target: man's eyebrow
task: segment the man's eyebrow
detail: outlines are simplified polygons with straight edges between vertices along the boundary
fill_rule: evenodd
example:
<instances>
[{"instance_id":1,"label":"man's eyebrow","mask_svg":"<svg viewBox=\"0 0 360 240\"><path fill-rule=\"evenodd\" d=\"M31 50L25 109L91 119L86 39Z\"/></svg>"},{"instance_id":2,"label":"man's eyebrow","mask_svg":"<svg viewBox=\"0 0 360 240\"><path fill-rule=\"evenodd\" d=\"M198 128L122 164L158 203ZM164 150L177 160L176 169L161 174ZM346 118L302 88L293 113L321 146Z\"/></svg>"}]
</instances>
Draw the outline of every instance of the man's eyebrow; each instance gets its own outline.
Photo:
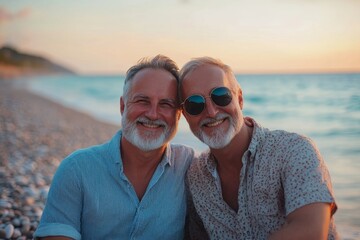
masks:
<instances>
[{"instance_id":1,"label":"man's eyebrow","mask_svg":"<svg viewBox=\"0 0 360 240\"><path fill-rule=\"evenodd\" d=\"M160 103L168 103L174 105L178 105L178 101L176 99L168 98L164 98L159 100ZM135 94L135 95L131 97L131 101L133 101L139 99L149 100L150 98L148 96L141 94Z\"/></svg>"},{"instance_id":2,"label":"man's eyebrow","mask_svg":"<svg viewBox=\"0 0 360 240\"><path fill-rule=\"evenodd\" d=\"M176 105L177 103L178 102L174 99L167 98L159 100L162 102L170 103Z\"/></svg>"},{"instance_id":3,"label":"man's eyebrow","mask_svg":"<svg viewBox=\"0 0 360 240\"><path fill-rule=\"evenodd\" d=\"M134 94L132 97L132 99L139 99L137 98L145 99L149 99L149 97L145 95L141 94Z\"/></svg>"}]
</instances>

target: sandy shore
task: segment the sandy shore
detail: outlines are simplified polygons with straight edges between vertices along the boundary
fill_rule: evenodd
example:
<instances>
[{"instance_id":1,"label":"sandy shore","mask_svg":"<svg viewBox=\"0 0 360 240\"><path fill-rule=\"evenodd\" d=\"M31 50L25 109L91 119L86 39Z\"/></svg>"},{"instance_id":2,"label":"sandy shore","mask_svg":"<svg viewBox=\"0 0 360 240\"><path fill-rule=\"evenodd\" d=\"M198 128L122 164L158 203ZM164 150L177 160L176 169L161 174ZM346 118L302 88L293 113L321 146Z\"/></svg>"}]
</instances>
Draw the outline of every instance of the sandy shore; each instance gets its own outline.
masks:
<instances>
[{"instance_id":1,"label":"sandy shore","mask_svg":"<svg viewBox=\"0 0 360 240\"><path fill-rule=\"evenodd\" d=\"M111 138L120 127L100 122L86 115L67 108L15 86L11 81L0 80L0 208L0 239L8 238L17 239L31 239L40 219L51 180L55 171L62 159L75 150L104 142Z\"/></svg>"}]
</instances>

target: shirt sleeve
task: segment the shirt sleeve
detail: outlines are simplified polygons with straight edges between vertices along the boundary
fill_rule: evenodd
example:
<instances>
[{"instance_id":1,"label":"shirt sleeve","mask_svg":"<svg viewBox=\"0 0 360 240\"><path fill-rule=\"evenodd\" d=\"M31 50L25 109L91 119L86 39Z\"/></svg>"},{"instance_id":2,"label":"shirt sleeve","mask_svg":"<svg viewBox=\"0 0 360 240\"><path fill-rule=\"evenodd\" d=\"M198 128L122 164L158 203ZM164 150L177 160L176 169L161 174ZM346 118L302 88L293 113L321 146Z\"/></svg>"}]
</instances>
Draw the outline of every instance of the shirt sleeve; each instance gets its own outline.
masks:
<instances>
[{"instance_id":1,"label":"shirt sleeve","mask_svg":"<svg viewBox=\"0 0 360 240\"><path fill-rule=\"evenodd\" d=\"M39 225L34 235L35 237L56 236L64 236L76 239L81 239L80 231L80 227L82 203L82 188L79 179L81 176L74 158L70 157L62 161L54 176L49 192L45 208Z\"/></svg>"},{"instance_id":2,"label":"shirt sleeve","mask_svg":"<svg viewBox=\"0 0 360 240\"><path fill-rule=\"evenodd\" d=\"M285 199L285 205L286 215L301 207L311 203L319 202L330 203L332 208L332 214L334 214L337 208L333 194L331 181L329 173L324 161L321 156L319 151L314 142L307 138L302 136L299 136L292 140L286 159L286 163L282 172L282 175Z\"/></svg>"}]
</instances>

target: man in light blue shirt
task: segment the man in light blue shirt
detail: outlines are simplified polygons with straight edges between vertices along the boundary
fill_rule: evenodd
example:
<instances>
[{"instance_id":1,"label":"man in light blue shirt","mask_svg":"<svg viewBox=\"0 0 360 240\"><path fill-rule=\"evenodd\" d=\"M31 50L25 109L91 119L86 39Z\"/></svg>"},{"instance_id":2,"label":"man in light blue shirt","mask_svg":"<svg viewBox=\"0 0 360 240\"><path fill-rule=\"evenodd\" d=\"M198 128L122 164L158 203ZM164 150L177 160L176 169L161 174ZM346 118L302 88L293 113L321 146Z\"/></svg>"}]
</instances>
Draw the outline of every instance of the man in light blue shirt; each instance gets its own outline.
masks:
<instances>
[{"instance_id":1,"label":"man in light blue shirt","mask_svg":"<svg viewBox=\"0 0 360 240\"><path fill-rule=\"evenodd\" d=\"M172 60L164 56L159 55L152 59L144 59L128 70L124 86L124 94L120 100L122 119L122 129L108 142L101 145L79 150L67 157L60 165L54 177L42 218L34 236L43 239L183 239L186 210L186 201L184 181L185 173L191 162L194 154L193 149L180 145L168 144L176 132L180 114L177 92L178 68Z\"/></svg>"}]
</instances>

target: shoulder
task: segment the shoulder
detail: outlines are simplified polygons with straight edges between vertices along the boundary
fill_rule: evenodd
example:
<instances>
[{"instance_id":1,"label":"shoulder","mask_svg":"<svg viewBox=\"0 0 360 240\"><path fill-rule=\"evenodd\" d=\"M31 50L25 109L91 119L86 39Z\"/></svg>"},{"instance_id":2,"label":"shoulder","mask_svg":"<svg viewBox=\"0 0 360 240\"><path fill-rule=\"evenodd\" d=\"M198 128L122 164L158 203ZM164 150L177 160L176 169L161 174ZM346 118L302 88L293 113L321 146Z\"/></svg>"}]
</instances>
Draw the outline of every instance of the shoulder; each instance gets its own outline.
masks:
<instances>
[{"instance_id":1,"label":"shoulder","mask_svg":"<svg viewBox=\"0 0 360 240\"><path fill-rule=\"evenodd\" d=\"M194 158L195 153L194 149L188 146L181 144L170 144L170 153L171 157L175 163L179 163L179 162L186 165L186 168L190 165Z\"/></svg>"},{"instance_id":2,"label":"shoulder","mask_svg":"<svg viewBox=\"0 0 360 240\"><path fill-rule=\"evenodd\" d=\"M175 143L171 143L170 146L171 150L180 154L194 154L194 149L189 146L182 144Z\"/></svg>"},{"instance_id":3,"label":"shoulder","mask_svg":"<svg viewBox=\"0 0 360 240\"><path fill-rule=\"evenodd\" d=\"M286 131L282 130L266 130L265 135L264 146L276 149L276 151L286 155L301 154L301 155L308 154L318 154L319 151L314 141L308 137L300 134Z\"/></svg>"},{"instance_id":4,"label":"shoulder","mask_svg":"<svg viewBox=\"0 0 360 240\"><path fill-rule=\"evenodd\" d=\"M295 142L298 142L308 138L304 136L297 133L287 131L283 130L270 130L266 128L265 128L260 129L264 132L264 136L266 140L273 142L285 144L287 143L290 145Z\"/></svg>"},{"instance_id":5,"label":"shoulder","mask_svg":"<svg viewBox=\"0 0 360 240\"><path fill-rule=\"evenodd\" d=\"M272 151L283 151L287 152L287 151L304 147L308 147L315 148L314 143L307 137L296 133L283 130L271 130L262 126L256 122L254 122L255 126L252 138L252 142L254 142L256 146L260 147L261 150Z\"/></svg>"},{"instance_id":6,"label":"shoulder","mask_svg":"<svg viewBox=\"0 0 360 240\"><path fill-rule=\"evenodd\" d=\"M314 144L312 140L308 137L297 133L285 131L283 130L274 130L272 134L275 136L273 137L277 137L280 142L284 144L286 144L286 143L291 146L302 146L300 145L309 146L313 146Z\"/></svg>"},{"instance_id":7,"label":"shoulder","mask_svg":"<svg viewBox=\"0 0 360 240\"><path fill-rule=\"evenodd\" d=\"M81 149L79 149L75 151L68 156L61 162L60 167L71 167L87 165L91 160L92 164L97 161L100 161L108 156L108 143L104 143L104 144L92 146L87 148Z\"/></svg>"},{"instance_id":8,"label":"shoulder","mask_svg":"<svg viewBox=\"0 0 360 240\"><path fill-rule=\"evenodd\" d=\"M273 156L272 161L273 166L277 166L281 170L283 174L293 176L298 175L300 178L304 174L309 176L313 173L315 176L318 172L327 173L327 168L325 163L318 148L313 140L306 136L281 130L277 130L273 131L269 131L267 137L273 140L273 146L261 149L265 152L270 150L267 149L272 149L271 156Z\"/></svg>"},{"instance_id":9,"label":"shoulder","mask_svg":"<svg viewBox=\"0 0 360 240\"><path fill-rule=\"evenodd\" d=\"M187 157L193 158L195 154L195 153L194 149L186 145L180 144L170 144L171 154L176 158L189 158Z\"/></svg>"},{"instance_id":10,"label":"shoulder","mask_svg":"<svg viewBox=\"0 0 360 240\"><path fill-rule=\"evenodd\" d=\"M254 139L257 147L253 147L254 152L256 152L255 156L257 164L261 164L258 166L265 169L269 168L273 168L281 172L289 167L296 168L303 166L308 166L305 168L315 168L320 165L323 165L323 160L319 150L313 140L306 136L296 133L280 130L271 130L264 128L260 128L256 130Z\"/></svg>"},{"instance_id":11,"label":"shoulder","mask_svg":"<svg viewBox=\"0 0 360 240\"><path fill-rule=\"evenodd\" d=\"M318 148L313 140L306 136L295 133L289 133L287 132L282 135L285 136L279 139L280 143L279 145L287 152L286 156L289 158L295 158L299 161L307 159L319 159L321 158L319 149Z\"/></svg>"}]
</instances>

